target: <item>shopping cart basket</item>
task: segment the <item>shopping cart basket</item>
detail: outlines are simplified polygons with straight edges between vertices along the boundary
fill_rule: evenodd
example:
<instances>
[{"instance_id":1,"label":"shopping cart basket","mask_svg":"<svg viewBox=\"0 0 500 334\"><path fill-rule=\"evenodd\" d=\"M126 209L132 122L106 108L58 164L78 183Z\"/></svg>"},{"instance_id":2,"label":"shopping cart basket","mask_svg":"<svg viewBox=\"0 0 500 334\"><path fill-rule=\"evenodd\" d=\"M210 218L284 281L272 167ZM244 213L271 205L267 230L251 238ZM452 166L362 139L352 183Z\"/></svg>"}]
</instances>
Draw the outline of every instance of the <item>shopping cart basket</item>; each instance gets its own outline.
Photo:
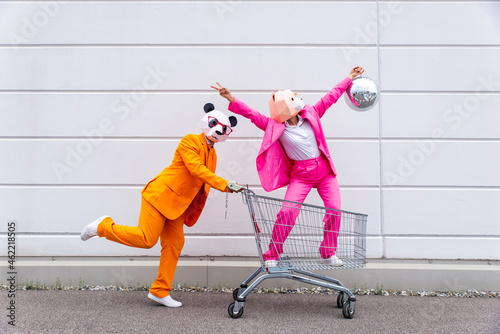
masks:
<instances>
[{"instance_id":1,"label":"shopping cart basket","mask_svg":"<svg viewBox=\"0 0 500 334\"><path fill-rule=\"evenodd\" d=\"M366 261L366 229L367 215L294 202L257 195L249 189L242 189L243 201L248 207L261 264L240 286L233 291L234 302L229 305L228 312L232 318L238 318L242 316L244 303L247 295L263 281L272 278L285 278L330 289L338 292L337 303L338 308L342 308L344 317L349 318L354 317L356 298L339 280L333 278L308 271L315 270L348 269L365 267ZM263 255L270 247L275 247L275 242L272 238L273 229L278 214L283 207L287 207L297 211L298 215L290 233L282 245L283 252L272 266L264 260ZM321 258L319 249L325 235L325 222L333 219L340 223L340 229L328 232L338 234L335 254L343 263L342 267L325 264L325 260Z\"/></svg>"}]
</instances>

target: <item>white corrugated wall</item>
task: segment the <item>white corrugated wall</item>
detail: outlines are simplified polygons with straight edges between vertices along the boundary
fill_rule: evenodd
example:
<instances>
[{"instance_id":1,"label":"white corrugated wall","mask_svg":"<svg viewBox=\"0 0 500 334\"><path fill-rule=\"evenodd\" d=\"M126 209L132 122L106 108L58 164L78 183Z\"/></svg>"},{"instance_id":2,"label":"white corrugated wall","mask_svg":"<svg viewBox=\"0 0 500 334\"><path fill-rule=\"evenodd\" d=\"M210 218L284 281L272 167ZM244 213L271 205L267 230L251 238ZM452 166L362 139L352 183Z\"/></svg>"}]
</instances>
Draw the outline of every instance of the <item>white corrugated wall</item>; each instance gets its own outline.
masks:
<instances>
[{"instance_id":1,"label":"white corrugated wall","mask_svg":"<svg viewBox=\"0 0 500 334\"><path fill-rule=\"evenodd\" d=\"M181 136L200 132L198 125L205 102L213 102L219 110L226 110L227 104L210 86L219 81L246 103L266 114L271 90L290 88L298 93L311 105L358 65L365 67L365 75L378 81L382 94L377 107L363 114L349 109L342 97L327 113L322 122L341 186L343 209L369 214L368 258L500 259L500 111L500 2L424 1L387 2L383 1L94 1L43 2L9 1L0 3L0 157L0 206L2 231L6 231L8 219L17 221L18 256L116 256L159 255L159 245L150 250L133 249L104 240L79 241L81 228L105 213L118 223L135 226L140 210L140 188L170 163ZM224 219L225 195L213 190L198 225L186 230L185 256L252 256L257 254L247 211L239 195L230 195L228 219ZM262 192L254 164L263 133L241 116L229 141L216 145L219 160L217 173ZM322 204L314 190L306 202ZM6 233L1 233L0 248L6 249ZM275 197L284 197L284 189L269 194Z\"/></svg>"}]
</instances>

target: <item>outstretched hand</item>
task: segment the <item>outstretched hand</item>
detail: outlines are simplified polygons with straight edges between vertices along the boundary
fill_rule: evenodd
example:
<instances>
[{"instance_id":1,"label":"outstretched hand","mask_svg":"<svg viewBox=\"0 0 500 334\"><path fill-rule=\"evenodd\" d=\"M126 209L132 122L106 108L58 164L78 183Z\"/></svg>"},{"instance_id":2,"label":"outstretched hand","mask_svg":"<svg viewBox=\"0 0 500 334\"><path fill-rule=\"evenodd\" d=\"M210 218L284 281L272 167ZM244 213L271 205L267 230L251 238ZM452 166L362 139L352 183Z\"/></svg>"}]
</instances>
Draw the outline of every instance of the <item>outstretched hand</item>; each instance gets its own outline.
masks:
<instances>
[{"instance_id":1,"label":"outstretched hand","mask_svg":"<svg viewBox=\"0 0 500 334\"><path fill-rule=\"evenodd\" d=\"M220 83L216 82L216 84L220 87L211 86L211 88L218 90L219 94L226 99L231 103L233 103L234 99L233 95L231 93L227 88L223 87Z\"/></svg>"},{"instance_id":2,"label":"outstretched hand","mask_svg":"<svg viewBox=\"0 0 500 334\"><path fill-rule=\"evenodd\" d=\"M364 73L364 69L361 67L359 66L352 69L349 75L349 77L351 80L355 77Z\"/></svg>"}]
</instances>

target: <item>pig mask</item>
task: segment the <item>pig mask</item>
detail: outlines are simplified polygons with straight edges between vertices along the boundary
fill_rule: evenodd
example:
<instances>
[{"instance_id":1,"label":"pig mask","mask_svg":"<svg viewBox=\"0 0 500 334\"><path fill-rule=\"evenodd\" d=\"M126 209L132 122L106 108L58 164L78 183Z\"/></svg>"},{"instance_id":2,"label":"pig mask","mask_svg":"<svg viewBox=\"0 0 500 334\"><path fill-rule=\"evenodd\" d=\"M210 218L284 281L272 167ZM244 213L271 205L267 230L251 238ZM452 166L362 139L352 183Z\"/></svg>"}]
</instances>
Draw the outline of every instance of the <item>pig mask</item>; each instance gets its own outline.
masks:
<instances>
[{"instance_id":1,"label":"pig mask","mask_svg":"<svg viewBox=\"0 0 500 334\"><path fill-rule=\"evenodd\" d=\"M237 121L236 117L232 116L228 117L220 111L216 110L212 103L207 103L204 107L205 115L200 122L200 127L204 134L211 140L216 143L219 142L224 142L232 131L232 127L237 126Z\"/></svg>"},{"instance_id":2,"label":"pig mask","mask_svg":"<svg viewBox=\"0 0 500 334\"><path fill-rule=\"evenodd\" d=\"M292 92L291 90L280 90L276 93L273 92L270 101L269 99L270 117L278 123L283 123L300 112L304 108L305 104L301 98L296 97L297 94Z\"/></svg>"}]
</instances>

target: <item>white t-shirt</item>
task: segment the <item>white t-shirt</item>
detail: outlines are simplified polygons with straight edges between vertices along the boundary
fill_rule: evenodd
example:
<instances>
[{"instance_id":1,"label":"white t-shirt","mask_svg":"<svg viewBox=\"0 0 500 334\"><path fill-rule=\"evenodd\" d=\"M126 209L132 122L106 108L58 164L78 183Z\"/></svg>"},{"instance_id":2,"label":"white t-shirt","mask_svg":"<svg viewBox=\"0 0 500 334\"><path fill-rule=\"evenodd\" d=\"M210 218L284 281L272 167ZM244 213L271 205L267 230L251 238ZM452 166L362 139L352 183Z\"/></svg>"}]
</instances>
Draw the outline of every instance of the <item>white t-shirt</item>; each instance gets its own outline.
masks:
<instances>
[{"instance_id":1,"label":"white t-shirt","mask_svg":"<svg viewBox=\"0 0 500 334\"><path fill-rule=\"evenodd\" d=\"M308 121L297 115L299 120L297 126L292 126L285 122L285 129L279 139L283 146L287 155L290 159L299 161L317 158L320 154L313 129Z\"/></svg>"}]
</instances>

